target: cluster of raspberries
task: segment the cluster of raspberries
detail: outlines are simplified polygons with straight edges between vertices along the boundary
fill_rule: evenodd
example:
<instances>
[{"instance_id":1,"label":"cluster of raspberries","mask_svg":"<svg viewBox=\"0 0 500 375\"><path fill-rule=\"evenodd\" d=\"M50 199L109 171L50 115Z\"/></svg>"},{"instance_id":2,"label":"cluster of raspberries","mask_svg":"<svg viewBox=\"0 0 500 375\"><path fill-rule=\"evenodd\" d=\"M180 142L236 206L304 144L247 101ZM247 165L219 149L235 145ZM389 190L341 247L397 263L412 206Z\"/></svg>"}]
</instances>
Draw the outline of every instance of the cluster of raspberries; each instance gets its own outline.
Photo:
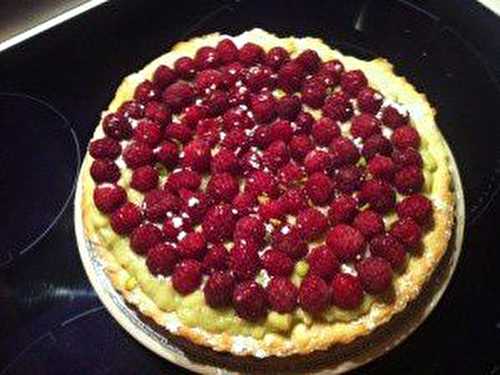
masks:
<instances>
[{"instance_id":1,"label":"cluster of raspberries","mask_svg":"<svg viewBox=\"0 0 500 375\"><path fill-rule=\"evenodd\" d=\"M308 313L318 315L333 304L344 309L355 309L361 304L364 293L377 294L386 292L392 285L393 272L403 269L408 252L419 246L424 226L429 224L433 210L431 202L420 193L424 182L419 134L410 124L408 115L389 105L383 105L383 95L370 87L362 70L345 70L340 60L322 61L314 50L305 50L293 59L283 47L275 47L267 51L250 42L239 48L227 38L213 47L201 47L193 57L180 57L171 68L160 64L151 78L137 85L133 98L103 118L102 125L105 137L90 142L89 151L94 160L89 171L95 182L94 201L97 208L109 216L113 230L120 235L129 236L131 249L147 258L147 265L152 274L170 276L174 288L184 296L203 286L206 303L213 308L232 306L241 318L252 321L264 318L268 309L287 314L299 306ZM119 157L132 171L130 187L144 194L141 206L128 201L126 190L118 184L122 173L116 162ZM296 262L302 259L309 263L308 273L299 285L290 281ZM387 229L382 216L396 210L399 219ZM261 269L271 278L267 283L255 281ZM320 110L323 116L317 120L308 112L310 108ZM347 134L341 125L348 121L351 125ZM168 177L160 179L159 170L167 170ZM279 89L285 94L277 98L274 89ZM384 136L383 127L389 128L390 137ZM341 265L351 264L350 273ZM318 245L310 250L312 240Z\"/></svg>"}]
</instances>

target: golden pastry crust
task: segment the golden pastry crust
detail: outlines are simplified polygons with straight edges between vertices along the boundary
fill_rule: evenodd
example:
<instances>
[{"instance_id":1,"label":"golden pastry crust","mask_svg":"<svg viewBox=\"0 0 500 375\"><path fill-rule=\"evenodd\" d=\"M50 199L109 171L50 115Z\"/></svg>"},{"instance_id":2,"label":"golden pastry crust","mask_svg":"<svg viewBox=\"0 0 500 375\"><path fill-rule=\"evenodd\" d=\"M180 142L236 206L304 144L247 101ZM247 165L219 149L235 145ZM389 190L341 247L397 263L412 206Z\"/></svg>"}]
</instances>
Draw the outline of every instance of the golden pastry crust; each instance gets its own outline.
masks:
<instances>
[{"instance_id":1,"label":"golden pastry crust","mask_svg":"<svg viewBox=\"0 0 500 375\"><path fill-rule=\"evenodd\" d=\"M449 151L434 121L434 111L424 95L417 92L415 88L403 78L395 75L391 64L380 58L370 61L366 61L343 55L338 51L332 49L318 38L279 38L260 29L255 29L232 38L239 45L251 40L267 50L276 45L282 46L294 54L308 48L316 50L323 60L340 59L347 69L361 69L368 78L370 85L383 93L386 98L405 106L409 110L413 121L437 166L433 174L432 191L429 195L434 203L434 226L425 235L423 242L423 251L411 257L404 272L394 277L394 294L390 301L375 301L368 313L353 321L331 323L315 321L309 326L299 322L287 337L267 332L261 340L251 337L233 336L227 333L215 334L199 328L192 328L182 324L173 312L164 312L142 291L139 285L128 291L123 282L128 273L120 264L112 253L104 246L91 217L97 212L92 199L94 184L89 172L91 160L87 153L84 161L79 181L83 189L81 205L85 236L94 243L99 257L105 265L105 270L114 286L123 296L127 302L135 306L139 311L170 331L186 338L197 344L207 346L217 351L231 352L236 355L250 355L259 357L305 354L318 350L325 350L336 344L346 344L361 336L370 334L375 328L387 322L396 314L404 309L408 303L417 297L423 286L430 277L447 248L454 223L454 198L452 181L449 169ZM107 111L115 111L121 103L132 98L135 86L146 78L150 78L158 65L163 64L171 66L179 56L192 56L200 46L213 45L226 36L211 34L206 36L179 43L168 53L155 60L139 72L125 77ZM102 136L102 127L98 126L93 138Z\"/></svg>"}]
</instances>

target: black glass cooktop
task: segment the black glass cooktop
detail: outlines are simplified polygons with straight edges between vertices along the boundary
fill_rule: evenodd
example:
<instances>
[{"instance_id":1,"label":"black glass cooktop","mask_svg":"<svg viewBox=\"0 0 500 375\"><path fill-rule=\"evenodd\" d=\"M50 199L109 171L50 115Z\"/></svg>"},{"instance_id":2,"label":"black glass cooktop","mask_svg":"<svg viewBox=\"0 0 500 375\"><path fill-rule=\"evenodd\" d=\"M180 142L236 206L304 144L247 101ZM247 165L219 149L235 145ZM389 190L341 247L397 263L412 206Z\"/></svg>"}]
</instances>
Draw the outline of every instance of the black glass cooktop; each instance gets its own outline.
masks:
<instances>
[{"instance_id":1,"label":"black glass cooktop","mask_svg":"<svg viewBox=\"0 0 500 375\"><path fill-rule=\"evenodd\" d=\"M438 122L454 153L461 172L466 196L467 222L464 250L455 275L441 302L423 325L397 349L357 371L363 374L440 374L459 373L500 374L500 310L497 266L500 262L497 246L500 200L495 198L500 174L500 130L498 110L500 102L500 19L474 1L383 1L379 0L325 1L222 1L144 2L117 1L104 5L0 55L0 201L3 208L0 235L0 374L83 374L182 373L186 371L157 357L131 338L107 313L88 282L79 259L73 228L72 197L80 160L102 109L106 107L121 79L164 52L178 40L217 31L235 34L254 27L261 27L281 35L318 36L347 53L366 58L385 56L419 89L427 93L438 112Z\"/></svg>"}]
</instances>

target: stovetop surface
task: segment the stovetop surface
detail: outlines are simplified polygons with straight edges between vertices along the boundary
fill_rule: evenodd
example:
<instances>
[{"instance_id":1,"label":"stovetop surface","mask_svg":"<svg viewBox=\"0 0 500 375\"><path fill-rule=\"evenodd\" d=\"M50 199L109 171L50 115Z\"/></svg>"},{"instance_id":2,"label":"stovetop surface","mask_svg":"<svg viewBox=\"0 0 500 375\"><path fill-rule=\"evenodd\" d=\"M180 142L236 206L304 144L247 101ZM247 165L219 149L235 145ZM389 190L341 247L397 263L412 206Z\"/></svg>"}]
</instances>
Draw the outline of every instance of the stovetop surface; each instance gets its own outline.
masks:
<instances>
[{"instance_id":1,"label":"stovetop surface","mask_svg":"<svg viewBox=\"0 0 500 375\"><path fill-rule=\"evenodd\" d=\"M106 107L122 78L168 50L176 41L216 31L235 34L258 26L281 35L318 36L347 53L366 58L384 56L421 91L425 92L438 111L438 122L453 151L462 175L466 198L467 216L464 250L454 277L441 302L422 326L398 348L359 370L362 374L436 374L461 373L500 374L500 304L498 300L500 278L496 269L500 257L497 247L500 200L496 198L500 169L500 128L498 121L500 62L500 19L473 1L421 2L395 1L295 2L243 1L183 1L174 7L160 1L136 2L117 1L97 8L46 33L0 54L0 171L0 198L4 213L0 225L0 374L49 374L182 373L186 371L157 357L131 338L111 317L101 304L86 277L78 255L74 233L72 198L80 162L102 109Z\"/></svg>"}]
</instances>

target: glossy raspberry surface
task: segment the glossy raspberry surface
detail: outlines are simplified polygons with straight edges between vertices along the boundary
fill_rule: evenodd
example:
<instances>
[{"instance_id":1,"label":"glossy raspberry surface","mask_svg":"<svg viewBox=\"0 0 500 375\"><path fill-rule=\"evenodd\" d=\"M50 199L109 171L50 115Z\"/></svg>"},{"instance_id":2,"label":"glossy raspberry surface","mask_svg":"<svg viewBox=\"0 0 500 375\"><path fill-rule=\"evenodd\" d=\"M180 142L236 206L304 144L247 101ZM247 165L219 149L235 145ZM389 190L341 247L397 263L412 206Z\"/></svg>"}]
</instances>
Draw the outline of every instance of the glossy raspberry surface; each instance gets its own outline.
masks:
<instances>
[{"instance_id":1,"label":"glossy raspberry surface","mask_svg":"<svg viewBox=\"0 0 500 375\"><path fill-rule=\"evenodd\" d=\"M207 304L213 308L233 307L242 319L256 321L264 318L268 310L286 314L298 308L318 317L332 305L347 310L360 307L364 294L382 294L391 288L393 278L404 268L405 261L420 244L427 228L432 224L433 204L422 192L424 185L423 160L419 152L423 144L408 112L385 99L383 94L370 85L370 77L359 70L348 70L339 60L323 61L314 49L291 54L279 45L269 50L250 42L240 47L228 37L214 46L203 46L192 56L179 57L172 66L160 65L151 78L140 83L134 90L134 97L103 117L102 125L105 136L90 143L89 153L93 160L91 175L95 183L94 200L97 209L110 217L112 229L121 236L129 236L131 248L145 259L151 274L168 277L177 291L184 296L202 288ZM308 265L308 273L297 278L295 270L298 261ZM123 165L130 170L130 181L125 181ZM131 200L130 188L142 200ZM357 276L345 272L346 267L352 269ZM385 220L389 215L396 217L390 223Z\"/></svg>"}]
</instances>

